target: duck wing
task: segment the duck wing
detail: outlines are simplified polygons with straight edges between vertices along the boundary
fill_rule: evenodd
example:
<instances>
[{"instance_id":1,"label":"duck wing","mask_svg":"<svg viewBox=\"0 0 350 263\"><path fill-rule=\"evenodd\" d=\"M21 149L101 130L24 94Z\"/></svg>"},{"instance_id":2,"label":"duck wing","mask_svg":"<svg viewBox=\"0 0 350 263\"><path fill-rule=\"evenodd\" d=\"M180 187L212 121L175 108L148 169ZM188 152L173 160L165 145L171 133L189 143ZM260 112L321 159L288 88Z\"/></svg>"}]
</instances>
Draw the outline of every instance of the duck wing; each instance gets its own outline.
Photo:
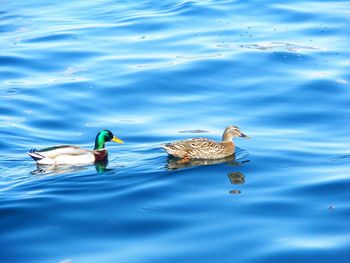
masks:
<instances>
[{"instance_id":1,"label":"duck wing","mask_svg":"<svg viewBox=\"0 0 350 263\"><path fill-rule=\"evenodd\" d=\"M60 146L55 146L46 148L39 150L34 149L30 151L29 155L37 155L42 157L43 158L47 158L54 159L58 156L63 155L81 155L89 153L90 151L81 148L76 146L70 145L58 145Z\"/></svg>"},{"instance_id":2,"label":"duck wing","mask_svg":"<svg viewBox=\"0 0 350 263\"><path fill-rule=\"evenodd\" d=\"M218 151L220 145L216 142L205 138L193 138L195 139L190 139L167 144L163 147L169 154L182 158L186 156L195 156L202 157L202 155L209 155Z\"/></svg>"},{"instance_id":3,"label":"duck wing","mask_svg":"<svg viewBox=\"0 0 350 263\"><path fill-rule=\"evenodd\" d=\"M210 159L219 152L221 148L219 143L216 142L212 140L203 138L204 139L200 138L196 139L193 139L192 143L190 143L191 148L189 152L189 154L192 158L209 159Z\"/></svg>"}]
</instances>

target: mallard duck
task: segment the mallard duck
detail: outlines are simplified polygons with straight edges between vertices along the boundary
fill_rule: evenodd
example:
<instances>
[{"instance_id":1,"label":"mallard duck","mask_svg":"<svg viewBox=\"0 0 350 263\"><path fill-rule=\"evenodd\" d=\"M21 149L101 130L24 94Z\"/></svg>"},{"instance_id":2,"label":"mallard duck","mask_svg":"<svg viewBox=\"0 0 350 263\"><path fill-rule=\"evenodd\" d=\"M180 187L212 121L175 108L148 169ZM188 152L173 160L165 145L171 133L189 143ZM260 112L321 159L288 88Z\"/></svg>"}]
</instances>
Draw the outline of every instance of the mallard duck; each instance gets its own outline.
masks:
<instances>
[{"instance_id":1,"label":"mallard duck","mask_svg":"<svg viewBox=\"0 0 350 263\"><path fill-rule=\"evenodd\" d=\"M216 142L212 140L205 138L197 138L180 141L166 144L162 148L166 150L169 155L179 158L190 159L219 159L227 157L233 155L235 151L235 146L233 142L233 137L240 137L247 138L247 136L241 132L237 126L228 126L225 130L222 137L222 142Z\"/></svg>"},{"instance_id":2,"label":"mallard duck","mask_svg":"<svg viewBox=\"0 0 350 263\"><path fill-rule=\"evenodd\" d=\"M115 136L108 130L101 130L97 135L95 141L95 146L93 150L87 150L76 146L70 145L62 145L46 148L39 150L33 149L27 154L30 156L39 164L56 165L77 165L88 164L105 160L107 159L108 153L105 147L105 143L109 141L113 141L119 143L123 143L123 141Z\"/></svg>"}]
</instances>

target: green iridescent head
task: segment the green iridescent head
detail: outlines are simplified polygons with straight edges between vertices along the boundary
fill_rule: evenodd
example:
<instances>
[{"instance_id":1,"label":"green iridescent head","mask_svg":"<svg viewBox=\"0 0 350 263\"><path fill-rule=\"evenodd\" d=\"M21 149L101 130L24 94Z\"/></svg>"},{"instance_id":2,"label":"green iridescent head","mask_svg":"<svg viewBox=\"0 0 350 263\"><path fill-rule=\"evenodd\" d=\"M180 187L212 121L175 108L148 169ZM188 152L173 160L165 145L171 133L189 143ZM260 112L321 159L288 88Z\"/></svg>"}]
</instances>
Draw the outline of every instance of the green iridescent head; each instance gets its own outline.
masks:
<instances>
[{"instance_id":1,"label":"green iridescent head","mask_svg":"<svg viewBox=\"0 0 350 263\"><path fill-rule=\"evenodd\" d=\"M105 148L105 143L111 141L113 141L118 143L122 143L124 142L120 139L114 136L112 132L108 130L101 130L97 135L95 141L95 145L94 150L101 150Z\"/></svg>"}]
</instances>

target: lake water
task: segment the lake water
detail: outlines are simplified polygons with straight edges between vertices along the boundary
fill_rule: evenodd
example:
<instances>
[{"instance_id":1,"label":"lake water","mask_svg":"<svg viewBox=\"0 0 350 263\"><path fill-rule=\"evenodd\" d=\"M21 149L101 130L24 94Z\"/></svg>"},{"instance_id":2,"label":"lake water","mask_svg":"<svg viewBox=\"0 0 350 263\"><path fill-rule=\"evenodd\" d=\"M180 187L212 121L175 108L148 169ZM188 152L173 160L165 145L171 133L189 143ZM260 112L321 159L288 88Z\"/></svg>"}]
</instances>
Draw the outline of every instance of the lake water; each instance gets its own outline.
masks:
<instances>
[{"instance_id":1,"label":"lake water","mask_svg":"<svg viewBox=\"0 0 350 263\"><path fill-rule=\"evenodd\" d=\"M0 0L0 237L0 262L153 262L350 262L350 50L350 1L256 1L150 1L42 1ZM126 142L122 145L108 143L110 157L108 165L46 168L37 166L26 153L29 149L61 144L73 144L92 149L96 133L106 127ZM160 146L168 142L200 136L220 140L224 127L235 124L252 139L248 140L236 139L237 158L216 163L193 163L186 165L169 159Z\"/></svg>"}]
</instances>

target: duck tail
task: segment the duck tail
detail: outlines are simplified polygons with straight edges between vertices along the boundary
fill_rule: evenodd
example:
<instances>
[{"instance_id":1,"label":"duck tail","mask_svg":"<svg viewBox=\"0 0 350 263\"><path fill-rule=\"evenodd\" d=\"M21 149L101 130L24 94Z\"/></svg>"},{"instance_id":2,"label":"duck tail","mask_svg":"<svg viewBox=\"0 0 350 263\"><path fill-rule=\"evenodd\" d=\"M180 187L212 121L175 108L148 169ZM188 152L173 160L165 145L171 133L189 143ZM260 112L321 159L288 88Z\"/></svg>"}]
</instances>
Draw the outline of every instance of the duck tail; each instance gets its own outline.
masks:
<instances>
[{"instance_id":1,"label":"duck tail","mask_svg":"<svg viewBox=\"0 0 350 263\"><path fill-rule=\"evenodd\" d=\"M162 147L168 154L173 156L176 157L181 158L185 156L187 154L184 151L176 147L178 146L175 145L170 143L168 144L162 146Z\"/></svg>"},{"instance_id":2,"label":"duck tail","mask_svg":"<svg viewBox=\"0 0 350 263\"><path fill-rule=\"evenodd\" d=\"M28 154L28 155L34 159L36 161L40 160L45 158L43 155L39 154L37 150L35 149L31 149Z\"/></svg>"},{"instance_id":3,"label":"duck tail","mask_svg":"<svg viewBox=\"0 0 350 263\"><path fill-rule=\"evenodd\" d=\"M162 148L168 152L175 150L174 149L172 144L168 143L168 144L161 146Z\"/></svg>"}]
</instances>

